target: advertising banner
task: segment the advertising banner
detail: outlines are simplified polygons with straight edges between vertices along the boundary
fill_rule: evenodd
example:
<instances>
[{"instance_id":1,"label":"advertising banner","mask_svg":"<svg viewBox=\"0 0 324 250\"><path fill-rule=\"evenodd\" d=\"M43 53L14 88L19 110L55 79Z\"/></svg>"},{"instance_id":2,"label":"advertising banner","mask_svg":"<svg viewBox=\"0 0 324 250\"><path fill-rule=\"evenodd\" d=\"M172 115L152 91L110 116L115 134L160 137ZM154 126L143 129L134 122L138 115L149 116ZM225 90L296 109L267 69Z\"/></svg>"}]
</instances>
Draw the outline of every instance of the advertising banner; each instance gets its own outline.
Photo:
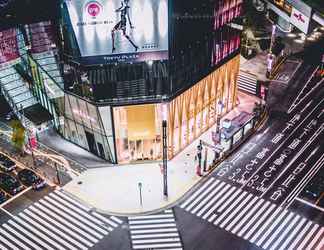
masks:
<instances>
[{"instance_id":1,"label":"advertising banner","mask_svg":"<svg viewBox=\"0 0 324 250\"><path fill-rule=\"evenodd\" d=\"M30 24L29 27L31 38L31 45L32 45L31 49L32 53L41 53L46 52L51 50L51 45L55 43L54 40L54 33L50 22L49 21L47 22L42 22Z\"/></svg>"},{"instance_id":2,"label":"advertising banner","mask_svg":"<svg viewBox=\"0 0 324 250\"><path fill-rule=\"evenodd\" d=\"M78 0L80 1L65 0L67 8L78 45L81 53L82 63L89 64L99 64L112 63L121 61L130 62L135 61L160 60L168 58L168 9L167 0Z\"/></svg>"},{"instance_id":3,"label":"advertising banner","mask_svg":"<svg viewBox=\"0 0 324 250\"><path fill-rule=\"evenodd\" d=\"M293 6L292 11L292 13L290 19L291 24L298 28L299 29L306 34L308 33L309 23L310 22L309 17L305 16L305 15L295 8Z\"/></svg>"},{"instance_id":4,"label":"advertising banner","mask_svg":"<svg viewBox=\"0 0 324 250\"><path fill-rule=\"evenodd\" d=\"M19 54L16 36L17 36L16 31L15 29L9 29L0 32L0 64L12 61L13 60L19 58Z\"/></svg>"}]
</instances>

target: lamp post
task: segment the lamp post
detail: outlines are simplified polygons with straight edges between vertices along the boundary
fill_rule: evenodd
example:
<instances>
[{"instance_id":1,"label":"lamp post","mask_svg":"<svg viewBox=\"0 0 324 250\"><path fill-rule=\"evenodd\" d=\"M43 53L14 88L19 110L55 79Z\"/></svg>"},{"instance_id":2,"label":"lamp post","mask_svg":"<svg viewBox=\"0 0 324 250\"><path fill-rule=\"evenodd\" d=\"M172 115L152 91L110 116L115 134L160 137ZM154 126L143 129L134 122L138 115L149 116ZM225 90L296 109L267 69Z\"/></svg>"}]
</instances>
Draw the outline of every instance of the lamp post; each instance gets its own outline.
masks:
<instances>
[{"instance_id":1,"label":"lamp post","mask_svg":"<svg viewBox=\"0 0 324 250\"><path fill-rule=\"evenodd\" d=\"M221 137L220 134L220 119L223 107L223 102L222 104L221 100L219 100L216 105L216 134L220 135L219 136L219 144L220 142Z\"/></svg>"},{"instance_id":2,"label":"lamp post","mask_svg":"<svg viewBox=\"0 0 324 250\"><path fill-rule=\"evenodd\" d=\"M163 162L163 193L165 197L168 197L167 175L167 105L168 104L164 103L162 105L162 144L163 148L162 152Z\"/></svg>"}]
</instances>

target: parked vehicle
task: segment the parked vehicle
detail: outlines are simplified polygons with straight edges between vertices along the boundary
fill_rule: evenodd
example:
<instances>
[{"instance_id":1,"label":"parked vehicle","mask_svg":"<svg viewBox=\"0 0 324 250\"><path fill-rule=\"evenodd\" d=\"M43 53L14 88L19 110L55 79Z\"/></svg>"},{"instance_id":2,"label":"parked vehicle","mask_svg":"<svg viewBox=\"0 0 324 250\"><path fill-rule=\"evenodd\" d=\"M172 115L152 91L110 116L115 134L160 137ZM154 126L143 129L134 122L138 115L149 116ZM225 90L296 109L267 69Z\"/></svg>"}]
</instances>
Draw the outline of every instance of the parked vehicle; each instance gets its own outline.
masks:
<instances>
[{"instance_id":1,"label":"parked vehicle","mask_svg":"<svg viewBox=\"0 0 324 250\"><path fill-rule=\"evenodd\" d=\"M45 186L46 184L46 182L35 173L31 170L27 169L24 169L18 172L18 178L21 182L22 183L27 186L32 186L33 188L33 189L37 190Z\"/></svg>"},{"instance_id":2,"label":"parked vehicle","mask_svg":"<svg viewBox=\"0 0 324 250\"><path fill-rule=\"evenodd\" d=\"M2 170L6 172L9 172L15 169L16 167L16 163L9 158L7 156L0 153L0 170Z\"/></svg>"},{"instance_id":3,"label":"parked vehicle","mask_svg":"<svg viewBox=\"0 0 324 250\"><path fill-rule=\"evenodd\" d=\"M23 190L23 187L18 180L17 180L13 177L8 174L0 172L0 188L4 190L6 192L12 195L14 195Z\"/></svg>"},{"instance_id":4,"label":"parked vehicle","mask_svg":"<svg viewBox=\"0 0 324 250\"><path fill-rule=\"evenodd\" d=\"M0 204L6 201L6 196L4 192L0 190Z\"/></svg>"}]
</instances>

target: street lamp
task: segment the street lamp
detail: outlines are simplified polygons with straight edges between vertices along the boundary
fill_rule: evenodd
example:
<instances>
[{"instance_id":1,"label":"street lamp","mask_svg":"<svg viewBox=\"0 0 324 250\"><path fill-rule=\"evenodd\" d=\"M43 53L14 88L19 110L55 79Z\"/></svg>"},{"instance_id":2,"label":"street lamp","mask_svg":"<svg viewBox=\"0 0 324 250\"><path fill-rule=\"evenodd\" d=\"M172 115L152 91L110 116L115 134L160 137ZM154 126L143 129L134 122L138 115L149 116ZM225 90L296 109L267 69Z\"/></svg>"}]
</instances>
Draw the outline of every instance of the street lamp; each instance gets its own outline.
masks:
<instances>
[{"instance_id":1,"label":"street lamp","mask_svg":"<svg viewBox=\"0 0 324 250\"><path fill-rule=\"evenodd\" d=\"M167 177L167 111L167 105L166 103L162 103L162 144L163 148L162 152L163 162L163 193L165 197L168 197Z\"/></svg>"},{"instance_id":2,"label":"street lamp","mask_svg":"<svg viewBox=\"0 0 324 250\"><path fill-rule=\"evenodd\" d=\"M222 112L223 106L223 104L221 100L219 100L216 105L216 133L219 134L220 132L220 117Z\"/></svg>"}]
</instances>

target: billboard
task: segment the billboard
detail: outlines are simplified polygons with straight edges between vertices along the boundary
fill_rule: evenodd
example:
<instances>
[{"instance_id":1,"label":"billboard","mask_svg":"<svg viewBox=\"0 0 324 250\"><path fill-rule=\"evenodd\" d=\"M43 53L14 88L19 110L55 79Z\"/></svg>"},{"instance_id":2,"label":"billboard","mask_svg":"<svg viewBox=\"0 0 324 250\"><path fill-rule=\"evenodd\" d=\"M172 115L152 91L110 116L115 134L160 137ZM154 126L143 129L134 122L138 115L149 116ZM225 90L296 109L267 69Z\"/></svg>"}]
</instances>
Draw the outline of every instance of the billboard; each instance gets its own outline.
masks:
<instances>
[{"instance_id":1,"label":"billboard","mask_svg":"<svg viewBox=\"0 0 324 250\"><path fill-rule=\"evenodd\" d=\"M80 50L82 63L89 64L102 64L123 61L127 62L151 60L162 60L168 58L168 0L66 0L65 1L77 42Z\"/></svg>"},{"instance_id":2,"label":"billboard","mask_svg":"<svg viewBox=\"0 0 324 250\"><path fill-rule=\"evenodd\" d=\"M18 58L19 58L19 54L17 40L16 38L17 34L16 29L9 29L0 32L0 64L4 63L9 62Z\"/></svg>"},{"instance_id":3,"label":"billboard","mask_svg":"<svg viewBox=\"0 0 324 250\"><path fill-rule=\"evenodd\" d=\"M33 53L41 53L46 52L51 50L51 45L56 43L55 42L54 33L50 20L45 22L41 22L37 23L29 24L29 28L31 36L31 46L32 44L31 51Z\"/></svg>"},{"instance_id":4,"label":"billboard","mask_svg":"<svg viewBox=\"0 0 324 250\"><path fill-rule=\"evenodd\" d=\"M301 12L295 8L293 6L292 11L292 13L290 19L290 23L292 24L306 34L308 33L308 30L310 21L309 17L308 17Z\"/></svg>"}]
</instances>

